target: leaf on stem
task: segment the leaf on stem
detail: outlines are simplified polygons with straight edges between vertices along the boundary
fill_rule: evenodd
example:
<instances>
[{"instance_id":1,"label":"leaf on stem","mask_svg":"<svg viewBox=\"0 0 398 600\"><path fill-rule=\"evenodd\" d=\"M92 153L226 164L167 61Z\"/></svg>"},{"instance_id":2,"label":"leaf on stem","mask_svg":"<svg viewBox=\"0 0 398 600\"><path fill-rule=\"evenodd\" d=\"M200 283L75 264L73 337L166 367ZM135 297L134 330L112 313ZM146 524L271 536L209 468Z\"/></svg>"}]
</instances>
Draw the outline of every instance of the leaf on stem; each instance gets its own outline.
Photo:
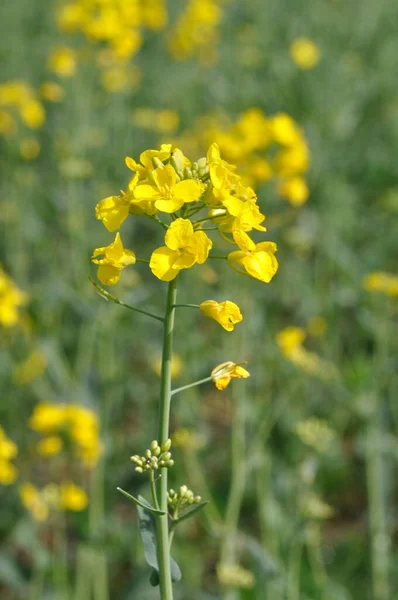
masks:
<instances>
[{"instance_id":1,"label":"leaf on stem","mask_svg":"<svg viewBox=\"0 0 398 600\"><path fill-rule=\"evenodd\" d=\"M176 519L173 520L172 527L174 528L181 522L187 519L192 517L193 515L201 510L207 505L209 501L203 501L198 504L194 505L193 505L182 515Z\"/></svg>"},{"instance_id":2,"label":"leaf on stem","mask_svg":"<svg viewBox=\"0 0 398 600\"><path fill-rule=\"evenodd\" d=\"M145 558L149 566L152 567L152 572L150 578L151 585L156 586L159 584L159 569L157 555L156 526L156 521L153 513L148 507L138 505L138 512L140 523L140 532L143 543ZM170 555L170 561L171 577L173 582L178 582L181 578L181 572L178 565ZM139 495L139 499L142 505L143 498Z\"/></svg>"},{"instance_id":3,"label":"leaf on stem","mask_svg":"<svg viewBox=\"0 0 398 600\"><path fill-rule=\"evenodd\" d=\"M122 489L118 487L117 490L123 494L128 499L139 507L143 509L147 510L154 514L160 515L164 515L167 514L163 511L159 510L154 507L141 496L139 496L139 500Z\"/></svg>"}]
</instances>

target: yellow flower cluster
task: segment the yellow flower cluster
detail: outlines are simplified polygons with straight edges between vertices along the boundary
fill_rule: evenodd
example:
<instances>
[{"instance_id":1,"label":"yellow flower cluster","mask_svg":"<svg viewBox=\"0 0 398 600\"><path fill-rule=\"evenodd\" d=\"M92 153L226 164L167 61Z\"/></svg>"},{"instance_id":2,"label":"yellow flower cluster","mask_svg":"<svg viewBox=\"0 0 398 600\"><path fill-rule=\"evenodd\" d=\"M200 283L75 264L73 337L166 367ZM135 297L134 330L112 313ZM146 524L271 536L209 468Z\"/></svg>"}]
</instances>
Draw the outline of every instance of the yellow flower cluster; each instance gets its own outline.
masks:
<instances>
[{"instance_id":1,"label":"yellow flower cluster","mask_svg":"<svg viewBox=\"0 0 398 600\"><path fill-rule=\"evenodd\" d=\"M4 429L0 426L0 485L9 485L14 482L18 475L18 471L11 461L14 459L18 452L17 446L5 433Z\"/></svg>"},{"instance_id":2,"label":"yellow flower cluster","mask_svg":"<svg viewBox=\"0 0 398 600\"><path fill-rule=\"evenodd\" d=\"M76 456L88 467L94 467L102 451L99 435L99 425L97 416L92 410L79 405L49 404L41 403L36 406L29 422L30 428L44 436L38 443L37 448L39 453L45 456L53 456L58 454L63 450L65 440L72 443Z\"/></svg>"},{"instance_id":3,"label":"yellow flower cluster","mask_svg":"<svg viewBox=\"0 0 398 600\"><path fill-rule=\"evenodd\" d=\"M226 159L238 165L246 181L253 186L273 180L276 181L278 194L288 200L291 205L300 206L308 200L309 190L304 176L309 166L309 149L302 131L292 117L285 113L278 113L268 117L258 108L250 108L240 115L233 124L224 124L221 118L208 118L200 119L192 134L187 134L188 140L194 138L200 146L208 144L210 140L215 140Z\"/></svg>"},{"instance_id":4,"label":"yellow flower cluster","mask_svg":"<svg viewBox=\"0 0 398 600\"><path fill-rule=\"evenodd\" d=\"M65 510L78 512L84 510L88 504L88 497L85 491L79 486L69 481L59 485L52 483L45 486L41 489L37 488L34 484L28 482L21 485L19 490L22 503L25 507L32 515L35 520L40 521L44 521L48 519L52 510Z\"/></svg>"},{"instance_id":5,"label":"yellow flower cluster","mask_svg":"<svg viewBox=\"0 0 398 600\"><path fill-rule=\"evenodd\" d=\"M292 326L283 329L276 335L276 340L282 354L289 360L305 372L311 375L315 375L326 380L336 377L336 369L334 365L318 356L318 354L309 351L304 347L303 343L306 337L306 331L301 328Z\"/></svg>"},{"instance_id":6,"label":"yellow flower cluster","mask_svg":"<svg viewBox=\"0 0 398 600\"><path fill-rule=\"evenodd\" d=\"M0 84L0 135L6 135L14 133L16 126L16 122L14 118L14 113L16 112L24 125L31 129L39 129L45 123L45 110L35 91L31 86L24 82L19 80L13 80Z\"/></svg>"},{"instance_id":7,"label":"yellow flower cluster","mask_svg":"<svg viewBox=\"0 0 398 600\"><path fill-rule=\"evenodd\" d=\"M184 60L197 55L201 63L205 65L214 63L217 57L215 48L218 40L218 33L219 27L222 17L222 10L221 6L223 2L219 0L189 0L185 10L178 19L176 24L170 33L169 40L169 50L172 56L177 60Z\"/></svg>"},{"instance_id":8,"label":"yellow flower cluster","mask_svg":"<svg viewBox=\"0 0 398 600\"><path fill-rule=\"evenodd\" d=\"M390 273L384 272L374 272L367 275L364 279L363 285L366 290L372 292L380 292L393 297L398 296L398 276Z\"/></svg>"},{"instance_id":9,"label":"yellow flower cluster","mask_svg":"<svg viewBox=\"0 0 398 600\"><path fill-rule=\"evenodd\" d=\"M98 54L98 64L103 69L102 82L107 91L116 92L122 89L129 83L133 84L137 83L137 71L128 67L128 63L139 51L143 42L143 34L145 30L157 31L163 29L168 21L166 0L98 0L72 0L66 2L60 7L57 17L58 25L61 31L66 34L82 34L92 47L93 43L101 44L102 48ZM75 63L72 67L72 61L58 61L59 65L57 69L59 74L68 76L70 70L75 70Z\"/></svg>"},{"instance_id":10,"label":"yellow flower cluster","mask_svg":"<svg viewBox=\"0 0 398 600\"><path fill-rule=\"evenodd\" d=\"M179 125L180 119L178 113L173 109L166 109L158 111L147 107L143 108L139 108L135 109L131 116L131 121L133 125L140 128L157 132L164 134L171 134L175 132Z\"/></svg>"},{"instance_id":11,"label":"yellow flower cluster","mask_svg":"<svg viewBox=\"0 0 398 600\"><path fill-rule=\"evenodd\" d=\"M236 588L249 589L253 588L255 584L255 578L252 572L236 564L219 563L217 566L217 575L220 582L224 586Z\"/></svg>"},{"instance_id":12,"label":"yellow flower cluster","mask_svg":"<svg viewBox=\"0 0 398 600\"><path fill-rule=\"evenodd\" d=\"M228 264L239 273L248 275L267 283L272 279L279 267L275 256L276 244L272 242L255 243L247 233L253 230L266 231L262 223L265 219L258 206L256 194L235 171L234 167L221 158L219 147L214 142L204 157L193 163L179 149L164 143L159 150L148 150L142 153L138 162L128 156L125 163L134 173L128 184L127 189L118 195L105 198L96 206L96 216L110 232L117 231L130 214L144 216L157 222L165 229L164 245L153 250L149 263L152 273L162 281L170 281L176 278L181 270L205 263L214 244L206 232L218 230L222 238L238 248L227 255ZM114 285L119 280L121 271L127 266L135 264L137 258L134 252L124 248L119 231L110 246L95 249L92 256L93 262L99 265L98 277L104 285ZM239 309L231 304L218 307L217 303L205 307L214 319L216 314L223 316L220 322L226 329L240 321ZM159 213L165 213L162 217L166 222L159 217Z\"/></svg>"},{"instance_id":13,"label":"yellow flower cluster","mask_svg":"<svg viewBox=\"0 0 398 600\"><path fill-rule=\"evenodd\" d=\"M27 303L28 299L27 295L18 288L13 281L4 271L0 266L0 326L8 328L17 325L20 321L20 317L19 308Z\"/></svg>"}]
</instances>

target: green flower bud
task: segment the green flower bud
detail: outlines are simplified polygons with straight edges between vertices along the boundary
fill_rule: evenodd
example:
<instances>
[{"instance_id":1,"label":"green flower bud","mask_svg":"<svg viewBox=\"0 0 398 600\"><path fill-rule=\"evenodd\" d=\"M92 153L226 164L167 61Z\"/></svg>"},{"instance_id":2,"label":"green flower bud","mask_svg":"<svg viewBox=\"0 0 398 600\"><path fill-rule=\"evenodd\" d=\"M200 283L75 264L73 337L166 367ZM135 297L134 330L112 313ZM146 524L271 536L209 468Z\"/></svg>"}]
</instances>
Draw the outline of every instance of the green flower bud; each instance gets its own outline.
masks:
<instances>
[{"instance_id":1,"label":"green flower bud","mask_svg":"<svg viewBox=\"0 0 398 600\"><path fill-rule=\"evenodd\" d=\"M188 491L189 491L187 486L185 485L184 485L180 487L179 494L181 498L185 497Z\"/></svg>"},{"instance_id":2,"label":"green flower bud","mask_svg":"<svg viewBox=\"0 0 398 600\"><path fill-rule=\"evenodd\" d=\"M145 452L146 459L147 458L151 458L152 455L151 450L147 449Z\"/></svg>"},{"instance_id":3,"label":"green flower bud","mask_svg":"<svg viewBox=\"0 0 398 600\"><path fill-rule=\"evenodd\" d=\"M194 498L194 502L195 504L199 504L201 501L201 496L195 496Z\"/></svg>"},{"instance_id":4,"label":"green flower bud","mask_svg":"<svg viewBox=\"0 0 398 600\"><path fill-rule=\"evenodd\" d=\"M135 468L135 471L139 473L143 473L144 472L142 467L138 466Z\"/></svg>"},{"instance_id":5,"label":"green flower bud","mask_svg":"<svg viewBox=\"0 0 398 600\"><path fill-rule=\"evenodd\" d=\"M166 452L161 456L161 460L164 462L167 461L171 459L171 454L170 452Z\"/></svg>"},{"instance_id":6,"label":"green flower bud","mask_svg":"<svg viewBox=\"0 0 398 600\"><path fill-rule=\"evenodd\" d=\"M168 452L171 446L171 440L170 438L164 442L161 447L161 451L164 452Z\"/></svg>"},{"instance_id":7,"label":"green flower bud","mask_svg":"<svg viewBox=\"0 0 398 600\"><path fill-rule=\"evenodd\" d=\"M168 460L164 466L169 468L173 466L174 466L175 462L174 464L174 460L169 460L169 462Z\"/></svg>"},{"instance_id":8,"label":"green flower bud","mask_svg":"<svg viewBox=\"0 0 398 600\"><path fill-rule=\"evenodd\" d=\"M152 441L150 447L150 449L153 453L159 446L157 440L153 440L155 441Z\"/></svg>"},{"instance_id":9,"label":"green flower bud","mask_svg":"<svg viewBox=\"0 0 398 600\"><path fill-rule=\"evenodd\" d=\"M193 175L191 169L189 167L185 167L184 172L184 178L187 179L193 179Z\"/></svg>"}]
</instances>

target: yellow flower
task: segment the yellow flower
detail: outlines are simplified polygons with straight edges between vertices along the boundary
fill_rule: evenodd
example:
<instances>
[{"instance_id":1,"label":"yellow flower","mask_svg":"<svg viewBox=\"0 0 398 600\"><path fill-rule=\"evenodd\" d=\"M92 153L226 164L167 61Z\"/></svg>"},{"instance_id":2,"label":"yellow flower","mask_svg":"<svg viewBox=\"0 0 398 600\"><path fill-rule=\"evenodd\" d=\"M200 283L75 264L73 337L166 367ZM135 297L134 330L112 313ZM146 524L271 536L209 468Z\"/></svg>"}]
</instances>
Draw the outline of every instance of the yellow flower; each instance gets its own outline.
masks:
<instances>
[{"instance_id":1,"label":"yellow flower","mask_svg":"<svg viewBox=\"0 0 398 600\"><path fill-rule=\"evenodd\" d=\"M57 455L61 452L63 445L62 439L58 436L50 436L44 438L38 442L36 447L39 454L45 456L53 456Z\"/></svg>"},{"instance_id":2,"label":"yellow flower","mask_svg":"<svg viewBox=\"0 0 398 600\"><path fill-rule=\"evenodd\" d=\"M292 326L285 328L279 332L276 337L276 341L282 352L286 357L290 358L297 348L301 346L305 339L306 335L304 329L297 327Z\"/></svg>"},{"instance_id":3,"label":"yellow flower","mask_svg":"<svg viewBox=\"0 0 398 600\"><path fill-rule=\"evenodd\" d=\"M49 514L49 509L44 499L41 494L39 489L31 483L25 483L20 486L20 496L23 504L32 514L35 520L40 521L44 521L48 518Z\"/></svg>"},{"instance_id":4,"label":"yellow flower","mask_svg":"<svg viewBox=\"0 0 398 600\"><path fill-rule=\"evenodd\" d=\"M18 449L16 445L12 440L8 438L4 431L0 425L0 458L7 460L13 459L18 453Z\"/></svg>"},{"instance_id":5,"label":"yellow flower","mask_svg":"<svg viewBox=\"0 0 398 600\"><path fill-rule=\"evenodd\" d=\"M24 124L28 127L33 129L37 129L41 127L45 120L45 112L43 107L37 100L31 100L23 105L21 109L21 118Z\"/></svg>"},{"instance_id":6,"label":"yellow flower","mask_svg":"<svg viewBox=\"0 0 398 600\"><path fill-rule=\"evenodd\" d=\"M92 256L92 262L99 265L97 276L100 281L105 285L114 285L119 281L121 270L127 266L132 265L136 263L136 258L134 252L123 247L122 241L119 233L117 233L114 242L108 246L95 249ZM103 258L98 258L99 256L103 256Z\"/></svg>"},{"instance_id":7,"label":"yellow flower","mask_svg":"<svg viewBox=\"0 0 398 600\"><path fill-rule=\"evenodd\" d=\"M171 370L171 375L172 379L177 379L180 375L183 369L183 363L181 358L178 354L172 353ZM155 373L159 376L161 375L161 358L159 357L153 362L153 369Z\"/></svg>"},{"instance_id":8,"label":"yellow flower","mask_svg":"<svg viewBox=\"0 0 398 600\"><path fill-rule=\"evenodd\" d=\"M289 49L291 58L298 67L304 70L310 70L317 66L320 60L321 54L319 49L314 42L307 38L301 37L293 41Z\"/></svg>"},{"instance_id":9,"label":"yellow flower","mask_svg":"<svg viewBox=\"0 0 398 600\"><path fill-rule=\"evenodd\" d=\"M62 47L54 50L49 58L48 64L50 71L60 76L65 78L73 76L75 72L76 68L76 56L75 52L70 48L66 47Z\"/></svg>"},{"instance_id":10,"label":"yellow flower","mask_svg":"<svg viewBox=\"0 0 398 600\"><path fill-rule=\"evenodd\" d=\"M240 364L236 364L232 361L228 361L221 364L214 368L211 373L211 376L216 387L220 390L224 390L230 383L231 379L238 378L247 378L251 375L247 370L242 367L242 363Z\"/></svg>"},{"instance_id":11,"label":"yellow flower","mask_svg":"<svg viewBox=\"0 0 398 600\"><path fill-rule=\"evenodd\" d=\"M156 209L170 214L180 209L184 203L189 203L197 201L204 191L204 185L199 181L190 179L181 181L177 183L177 175L175 169L170 165L155 169L152 174L155 186L144 184L136 186L133 193L135 198L139 201L146 200L153 201Z\"/></svg>"},{"instance_id":12,"label":"yellow flower","mask_svg":"<svg viewBox=\"0 0 398 600\"><path fill-rule=\"evenodd\" d=\"M153 161L154 157L160 161L164 161L169 159L171 155L172 145L170 144L162 144L159 150L147 150L140 155L140 160L141 164L137 163L133 158L127 157L125 158L126 165L129 169L139 174L142 179L146 177L148 173L150 174L155 168Z\"/></svg>"},{"instance_id":13,"label":"yellow flower","mask_svg":"<svg viewBox=\"0 0 398 600\"><path fill-rule=\"evenodd\" d=\"M390 273L384 272L374 272L367 275L364 279L363 283L364 287L367 291L376 292L381 292L387 295L392 296L398 296L398 276Z\"/></svg>"},{"instance_id":14,"label":"yellow flower","mask_svg":"<svg viewBox=\"0 0 398 600\"><path fill-rule=\"evenodd\" d=\"M258 244L254 243L247 234L242 231L237 231L232 234L235 241L241 250L231 252L228 256L228 262L233 269L235 264L245 269L249 275L266 283L270 282L278 269L278 262L274 255L277 250L277 245L273 242L262 242Z\"/></svg>"},{"instance_id":15,"label":"yellow flower","mask_svg":"<svg viewBox=\"0 0 398 600\"><path fill-rule=\"evenodd\" d=\"M234 327L237 323L241 322L243 318L239 308L236 304L230 301L226 301L219 303L213 300L208 300L200 303L200 311L206 316L215 320L227 331L233 331Z\"/></svg>"},{"instance_id":16,"label":"yellow flower","mask_svg":"<svg viewBox=\"0 0 398 600\"><path fill-rule=\"evenodd\" d=\"M71 482L68 482L61 485L61 493L60 500L61 508L72 511L82 511L87 507L88 503L88 497L85 491L80 487Z\"/></svg>"},{"instance_id":17,"label":"yellow flower","mask_svg":"<svg viewBox=\"0 0 398 600\"><path fill-rule=\"evenodd\" d=\"M149 265L154 275L163 281L171 281L177 276L180 270L192 267L195 264L201 264L205 262L213 243L203 231L194 231L192 223L186 219L179 218L172 222L165 235L165 246L156 249L152 254Z\"/></svg>"},{"instance_id":18,"label":"yellow flower","mask_svg":"<svg viewBox=\"0 0 398 600\"><path fill-rule=\"evenodd\" d=\"M278 144L283 146L290 147L295 145L302 141L302 134L297 124L291 116L285 113L278 113L272 117L269 122L270 130L274 141Z\"/></svg>"},{"instance_id":19,"label":"yellow flower","mask_svg":"<svg viewBox=\"0 0 398 600\"><path fill-rule=\"evenodd\" d=\"M44 82L40 87L39 91L42 98L47 101L52 102L57 102L63 99L64 95L64 90L57 82Z\"/></svg>"},{"instance_id":20,"label":"yellow flower","mask_svg":"<svg viewBox=\"0 0 398 600\"><path fill-rule=\"evenodd\" d=\"M255 583L255 578L252 572L238 565L234 564L219 563L217 566L217 575L221 585L235 588L250 589L254 587Z\"/></svg>"},{"instance_id":21,"label":"yellow flower","mask_svg":"<svg viewBox=\"0 0 398 600\"><path fill-rule=\"evenodd\" d=\"M3 270L0 265L0 325L8 328L16 325L20 318L18 310L19 308L28 302L28 298L26 294L19 290L13 281Z\"/></svg>"},{"instance_id":22,"label":"yellow flower","mask_svg":"<svg viewBox=\"0 0 398 600\"><path fill-rule=\"evenodd\" d=\"M219 225L220 231L227 232L242 231L246 232L255 229L261 231L266 231L266 228L260 224L265 220L265 216L260 211L255 198L249 198L244 201L234 196L231 196L222 200L223 206L227 208L229 214L220 218Z\"/></svg>"},{"instance_id":23,"label":"yellow flower","mask_svg":"<svg viewBox=\"0 0 398 600\"><path fill-rule=\"evenodd\" d=\"M108 231L113 232L120 228L125 219L128 217L130 200L126 194L123 194L119 196L110 196L100 201L96 206L95 212L97 220L101 220Z\"/></svg>"},{"instance_id":24,"label":"yellow flower","mask_svg":"<svg viewBox=\"0 0 398 600\"><path fill-rule=\"evenodd\" d=\"M217 143L213 143L209 148L207 154L207 162L209 167L211 180L212 183L215 188L228 188L238 180L239 180L239 176L234 173L236 167L221 159L219 147Z\"/></svg>"},{"instance_id":25,"label":"yellow flower","mask_svg":"<svg viewBox=\"0 0 398 600\"><path fill-rule=\"evenodd\" d=\"M11 134L15 132L16 128L16 124L14 119L10 113L5 110L0 110L0 135L6 136Z\"/></svg>"},{"instance_id":26,"label":"yellow flower","mask_svg":"<svg viewBox=\"0 0 398 600\"><path fill-rule=\"evenodd\" d=\"M278 192L281 196L286 197L291 204L297 207L303 205L308 199L309 194L309 190L306 182L303 177L295 176L281 183L278 188Z\"/></svg>"},{"instance_id":27,"label":"yellow flower","mask_svg":"<svg viewBox=\"0 0 398 600\"><path fill-rule=\"evenodd\" d=\"M0 485L11 485L16 479L18 475L18 472L15 466L10 462L0 457Z\"/></svg>"},{"instance_id":28,"label":"yellow flower","mask_svg":"<svg viewBox=\"0 0 398 600\"><path fill-rule=\"evenodd\" d=\"M33 413L29 421L30 428L37 432L47 434L57 430L66 422L67 414L67 407L64 405L60 405L44 403L41 403L35 406Z\"/></svg>"}]
</instances>

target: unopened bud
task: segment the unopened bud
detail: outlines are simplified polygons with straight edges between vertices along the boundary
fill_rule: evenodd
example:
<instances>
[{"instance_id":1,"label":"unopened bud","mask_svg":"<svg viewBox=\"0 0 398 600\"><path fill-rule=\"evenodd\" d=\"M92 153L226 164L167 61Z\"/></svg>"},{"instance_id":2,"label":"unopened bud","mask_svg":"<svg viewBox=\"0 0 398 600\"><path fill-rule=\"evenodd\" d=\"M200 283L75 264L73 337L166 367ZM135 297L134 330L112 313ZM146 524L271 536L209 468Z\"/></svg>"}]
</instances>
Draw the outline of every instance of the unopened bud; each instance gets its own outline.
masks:
<instances>
[{"instance_id":1,"label":"unopened bud","mask_svg":"<svg viewBox=\"0 0 398 600\"><path fill-rule=\"evenodd\" d=\"M195 496L194 498L194 502L195 504L199 504L201 501L201 496Z\"/></svg>"},{"instance_id":2,"label":"unopened bud","mask_svg":"<svg viewBox=\"0 0 398 600\"><path fill-rule=\"evenodd\" d=\"M181 486L179 491L180 497L185 497L185 496L187 493L189 491L187 486L186 485L182 485L184 486Z\"/></svg>"},{"instance_id":3,"label":"unopened bud","mask_svg":"<svg viewBox=\"0 0 398 600\"><path fill-rule=\"evenodd\" d=\"M139 466L138 465L135 469L135 471L139 473L143 473L143 468Z\"/></svg>"},{"instance_id":4,"label":"unopened bud","mask_svg":"<svg viewBox=\"0 0 398 600\"><path fill-rule=\"evenodd\" d=\"M183 175L184 174L185 179L193 179L193 176L192 171L189 167L185 167L184 171Z\"/></svg>"},{"instance_id":5,"label":"unopened bud","mask_svg":"<svg viewBox=\"0 0 398 600\"><path fill-rule=\"evenodd\" d=\"M171 439L169 438L162 444L161 449L162 452L168 452L171 446Z\"/></svg>"},{"instance_id":6,"label":"unopened bud","mask_svg":"<svg viewBox=\"0 0 398 600\"><path fill-rule=\"evenodd\" d=\"M151 458L152 454L150 450L148 448L145 452L146 459L147 458Z\"/></svg>"},{"instance_id":7,"label":"unopened bud","mask_svg":"<svg viewBox=\"0 0 398 600\"><path fill-rule=\"evenodd\" d=\"M155 440L151 442L150 447L150 449L153 453L159 446L157 440Z\"/></svg>"},{"instance_id":8,"label":"unopened bud","mask_svg":"<svg viewBox=\"0 0 398 600\"><path fill-rule=\"evenodd\" d=\"M170 460L166 462L164 466L168 467L169 468L173 466L174 466L174 460Z\"/></svg>"},{"instance_id":9,"label":"unopened bud","mask_svg":"<svg viewBox=\"0 0 398 600\"><path fill-rule=\"evenodd\" d=\"M163 462L170 460L172 455L171 454L170 452L167 452L163 453L163 454L161 458Z\"/></svg>"}]
</instances>

